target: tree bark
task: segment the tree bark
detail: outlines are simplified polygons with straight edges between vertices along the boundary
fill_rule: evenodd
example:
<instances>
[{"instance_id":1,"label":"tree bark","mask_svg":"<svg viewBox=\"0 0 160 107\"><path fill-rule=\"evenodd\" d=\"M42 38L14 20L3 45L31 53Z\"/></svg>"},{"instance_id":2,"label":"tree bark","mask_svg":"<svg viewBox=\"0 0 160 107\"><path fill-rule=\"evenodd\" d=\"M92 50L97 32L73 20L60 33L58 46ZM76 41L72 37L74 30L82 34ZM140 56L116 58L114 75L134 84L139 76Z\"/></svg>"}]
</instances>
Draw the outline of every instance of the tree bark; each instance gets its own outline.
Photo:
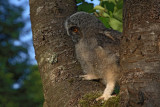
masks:
<instances>
[{"instance_id":1,"label":"tree bark","mask_svg":"<svg viewBox=\"0 0 160 107\"><path fill-rule=\"evenodd\" d=\"M124 19L123 34L123 38L121 42L121 52L120 50L121 57L121 61L120 61L122 68L121 86L121 90L120 94L121 96L120 103L121 107L159 107L160 105L160 0L124 0L124 11L123 15Z\"/></svg>"},{"instance_id":2,"label":"tree bark","mask_svg":"<svg viewBox=\"0 0 160 107\"><path fill-rule=\"evenodd\" d=\"M76 5L75 0L30 0L30 12L32 28L34 45L35 50L36 54L36 58L41 76L42 80L45 101L44 106L47 107L74 107L78 105L78 101L85 93L93 91L103 90L104 86L103 85L96 82L90 81L80 81L82 80L78 78L77 79L78 75L82 74L82 71L79 64L75 58L74 51L74 47L72 42L70 38L68 37L64 28L64 22L67 16L71 15L72 14L76 11Z\"/></svg>"}]
</instances>

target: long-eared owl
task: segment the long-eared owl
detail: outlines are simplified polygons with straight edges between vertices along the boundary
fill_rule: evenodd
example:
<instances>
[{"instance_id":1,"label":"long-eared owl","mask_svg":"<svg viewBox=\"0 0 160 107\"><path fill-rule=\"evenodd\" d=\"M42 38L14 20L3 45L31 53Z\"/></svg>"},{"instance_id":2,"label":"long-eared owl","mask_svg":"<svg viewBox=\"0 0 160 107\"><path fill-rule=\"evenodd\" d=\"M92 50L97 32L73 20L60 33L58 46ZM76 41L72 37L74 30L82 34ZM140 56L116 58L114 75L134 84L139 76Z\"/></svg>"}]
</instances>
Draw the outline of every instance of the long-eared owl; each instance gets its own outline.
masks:
<instances>
[{"instance_id":1,"label":"long-eared owl","mask_svg":"<svg viewBox=\"0 0 160 107\"><path fill-rule=\"evenodd\" d=\"M108 29L102 24L100 20L95 17L95 16L85 12L77 12L66 19L65 23L65 27L67 31L67 33L72 39L75 45L76 56L81 65L82 69L85 74L80 76L81 77L85 80L101 79L105 82L106 87L102 95L98 98L95 100L99 100L102 99L107 100L110 98L115 86L116 81L119 77L119 52L121 33L118 32L110 29Z\"/></svg>"}]
</instances>

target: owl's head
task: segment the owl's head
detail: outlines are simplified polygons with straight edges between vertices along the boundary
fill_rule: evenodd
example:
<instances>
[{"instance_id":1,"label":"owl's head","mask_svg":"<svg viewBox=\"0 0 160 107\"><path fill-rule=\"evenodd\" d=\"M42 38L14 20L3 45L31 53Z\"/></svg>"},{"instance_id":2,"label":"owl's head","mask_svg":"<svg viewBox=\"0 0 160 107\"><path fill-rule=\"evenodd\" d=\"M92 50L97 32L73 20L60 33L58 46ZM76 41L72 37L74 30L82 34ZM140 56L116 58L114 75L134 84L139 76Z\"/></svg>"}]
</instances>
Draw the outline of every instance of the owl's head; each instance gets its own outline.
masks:
<instances>
[{"instance_id":1,"label":"owl's head","mask_svg":"<svg viewBox=\"0 0 160 107\"><path fill-rule=\"evenodd\" d=\"M106 28L104 26L95 16L85 12L78 12L74 14L67 18L65 22L65 27L67 31L67 34L72 37L73 42L78 43L79 40L84 37L91 36L95 31L96 33L98 29L104 27L102 28Z\"/></svg>"}]
</instances>

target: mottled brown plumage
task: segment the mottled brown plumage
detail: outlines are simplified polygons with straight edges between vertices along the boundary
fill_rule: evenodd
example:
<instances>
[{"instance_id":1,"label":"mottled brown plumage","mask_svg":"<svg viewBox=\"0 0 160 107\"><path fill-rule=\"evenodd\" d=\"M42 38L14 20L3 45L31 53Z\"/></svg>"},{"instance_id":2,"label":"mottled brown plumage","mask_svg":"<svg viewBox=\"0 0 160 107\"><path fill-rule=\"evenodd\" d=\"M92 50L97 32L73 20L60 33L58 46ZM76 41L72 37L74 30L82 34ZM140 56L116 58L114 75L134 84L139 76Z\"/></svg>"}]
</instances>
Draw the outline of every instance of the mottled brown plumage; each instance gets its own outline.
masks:
<instances>
[{"instance_id":1,"label":"mottled brown plumage","mask_svg":"<svg viewBox=\"0 0 160 107\"><path fill-rule=\"evenodd\" d=\"M96 99L98 100L102 99L107 100L110 98L119 75L119 51L120 39L121 35L119 32L109 29L105 28L105 26L94 16L88 13L82 12L78 12L68 17L65 23L65 27L69 36L71 36L72 39L75 44L76 56L81 65L82 68L85 74L86 75L79 76L86 80L99 79L103 79L104 82L106 86L106 88L104 91L103 95Z\"/></svg>"}]
</instances>

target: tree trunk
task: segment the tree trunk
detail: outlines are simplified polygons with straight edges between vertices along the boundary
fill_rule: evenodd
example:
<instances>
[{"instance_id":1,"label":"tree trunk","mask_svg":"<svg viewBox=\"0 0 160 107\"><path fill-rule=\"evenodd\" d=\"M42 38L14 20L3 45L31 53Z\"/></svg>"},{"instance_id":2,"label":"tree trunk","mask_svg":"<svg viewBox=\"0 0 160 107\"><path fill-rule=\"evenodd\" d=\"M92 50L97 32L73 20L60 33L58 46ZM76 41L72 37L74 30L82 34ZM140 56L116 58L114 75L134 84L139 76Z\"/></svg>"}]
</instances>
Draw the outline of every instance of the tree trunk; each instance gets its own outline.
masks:
<instances>
[{"instance_id":1,"label":"tree trunk","mask_svg":"<svg viewBox=\"0 0 160 107\"><path fill-rule=\"evenodd\" d=\"M121 57L122 72L121 83L121 91L120 96L121 94L121 99L120 101L121 107L159 107L160 105L160 0L124 0L124 11L123 15L124 19L124 26L123 38L121 42L121 53L120 51Z\"/></svg>"},{"instance_id":2,"label":"tree trunk","mask_svg":"<svg viewBox=\"0 0 160 107\"><path fill-rule=\"evenodd\" d=\"M70 38L68 37L64 28L64 22L67 16L71 15L72 14L76 11L76 5L75 0L30 0L30 12L32 27L34 46L36 54L36 59L38 63L39 70L41 75L43 86L45 102L44 105L46 107L66 107L64 106L74 107L78 105L78 101L81 97L83 95L88 92L98 90L103 90L104 86L103 85L96 82L90 81L81 81L81 79L77 78L79 74L82 74L82 71L78 62L76 61L74 53L74 47L72 42Z\"/></svg>"}]
</instances>

